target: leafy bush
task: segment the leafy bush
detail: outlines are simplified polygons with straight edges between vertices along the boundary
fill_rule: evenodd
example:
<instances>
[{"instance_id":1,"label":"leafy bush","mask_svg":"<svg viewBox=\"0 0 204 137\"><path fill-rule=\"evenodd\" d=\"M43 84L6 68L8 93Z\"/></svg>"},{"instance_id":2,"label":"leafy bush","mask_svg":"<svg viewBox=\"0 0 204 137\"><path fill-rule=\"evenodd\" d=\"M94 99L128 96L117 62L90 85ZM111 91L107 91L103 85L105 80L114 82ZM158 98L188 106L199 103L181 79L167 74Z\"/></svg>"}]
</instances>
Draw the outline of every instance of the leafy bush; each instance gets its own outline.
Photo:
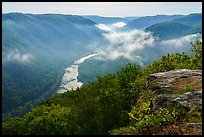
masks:
<instances>
[{"instance_id":1,"label":"leafy bush","mask_svg":"<svg viewBox=\"0 0 204 137\"><path fill-rule=\"evenodd\" d=\"M159 85L155 83L151 83L150 85L149 83L148 89L155 91L155 90L160 89L160 86Z\"/></svg>"},{"instance_id":2,"label":"leafy bush","mask_svg":"<svg viewBox=\"0 0 204 137\"><path fill-rule=\"evenodd\" d=\"M147 128L147 129L156 125L162 126L166 126L165 127L173 123L177 123L182 120L182 115L183 117L186 113L186 109L180 106L181 107L175 107L173 106L166 108L161 107L157 110L153 110L152 102L151 101L151 97L142 97L139 104L138 102L132 109L129 114L131 122L131 126L135 127L137 132L136 134L140 134L142 131L142 130ZM146 96L148 96L147 93ZM154 105L156 105L155 103Z\"/></svg>"}]
</instances>

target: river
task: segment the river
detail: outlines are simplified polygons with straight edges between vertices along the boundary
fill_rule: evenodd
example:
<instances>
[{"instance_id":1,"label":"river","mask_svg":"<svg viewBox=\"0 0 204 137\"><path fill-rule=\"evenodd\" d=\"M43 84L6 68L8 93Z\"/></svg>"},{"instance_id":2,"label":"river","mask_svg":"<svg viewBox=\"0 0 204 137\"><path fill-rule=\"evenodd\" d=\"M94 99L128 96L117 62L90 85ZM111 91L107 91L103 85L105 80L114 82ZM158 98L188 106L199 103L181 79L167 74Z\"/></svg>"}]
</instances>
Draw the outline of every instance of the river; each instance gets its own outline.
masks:
<instances>
[{"instance_id":1,"label":"river","mask_svg":"<svg viewBox=\"0 0 204 137\"><path fill-rule=\"evenodd\" d=\"M63 93L68 91L66 90L70 90L74 89L73 90L77 89L77 87L81 87L83 84L82 82L78 81L77 76L78 78L78 68L79 64L80 64L86 60L97 55L98 54L90 54L75 61L73 65L70 66L65 69L65 75L64 73L63 77L61 81L61 84L57 91L57 93Z\"/></svg>"}]
</instances>

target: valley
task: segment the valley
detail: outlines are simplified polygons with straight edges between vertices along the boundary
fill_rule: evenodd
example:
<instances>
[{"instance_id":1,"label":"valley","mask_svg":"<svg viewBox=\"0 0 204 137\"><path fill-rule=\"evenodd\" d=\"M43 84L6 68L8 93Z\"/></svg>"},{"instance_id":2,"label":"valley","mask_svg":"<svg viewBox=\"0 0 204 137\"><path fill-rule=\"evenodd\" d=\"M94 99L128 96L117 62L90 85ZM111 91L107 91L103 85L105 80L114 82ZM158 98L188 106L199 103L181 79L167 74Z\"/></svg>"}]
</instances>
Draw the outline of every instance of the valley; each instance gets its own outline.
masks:
<instances>
[{"instance_id":1,"label":"valley","mask_svg":"<svg viewBox=\"0 0 204 137\"><path fill-rule=\"evenodd\" d=\"M106 2L102 14L90 11L84 13L80 10L89 10L80 7L86 3L80 3L78 8L76 3L70 3L74 8L73 9L64 3L56 3L48 12L24 12L17 10L2 13L2 134L9 135L109 135L129 134L134 135L169 134L191 134L191 131L196 134L201 134L202 87L202 12L181 12L175 11L170 14L163 12L153 13L153 11L149 11L145 13L130 10L132 6L126 3L129 8L126 12L116 9L123 7L120 3L110 5ZM195 125L198 130L193 129L188 125ZM58 8L67 12L56 12ZM35 3L39 9L44 7ZM144 3L137 5L138 10ZM77 12L69 12L69 11L77 9ZM54 3L41 3L50 5ZM51 12L54 8L56 11ZM111 15L112 11L115 15ZM92 6L94 8L101 8Z\"/></svg>"},{"instance_id":2,"label":"valley","mask_svg":"<svg viewBox=\"0 0 204 137\"><path fill-rule=\"evenodd\" d=\"M64 15L56 14L33 14L9 13L2 16L3 25L2 36L3 87L3 121L13 116L21 116L33 107L57 92L64 92L72 88L76 90L76 87L82 86L82 83L87 84L95 79L99 76L109 73L115 73L128 63L136 63L143 67L147 66L154 60L159 58L167 53L183 52L187 52L191 45L190 42L197 39L202 40L201 27L199 26L192 32L179 34L176 39L171 33L166 33L171 39L156 38L155 33L163 31L163 25L159 25L166 22L171 25L171 21L176 19L180 21L187 20L191 23L192 28L201 22L201 14L170 16L165 15L161 16L132 17L118 18L113 17L87 16ZM141 30L131 25L134 22L140 21L147 26ZM84 58L75 62L79 58L93 52L97 52L98 55L87 60ZM148 25L150 21L157 23ZM156 25L158 29L150 29ZM64 70L65 65L68 70ZM185 26L181 29L185 30ZM69 72L71 69L71 75Z\"/></svg>"}]
</instances>

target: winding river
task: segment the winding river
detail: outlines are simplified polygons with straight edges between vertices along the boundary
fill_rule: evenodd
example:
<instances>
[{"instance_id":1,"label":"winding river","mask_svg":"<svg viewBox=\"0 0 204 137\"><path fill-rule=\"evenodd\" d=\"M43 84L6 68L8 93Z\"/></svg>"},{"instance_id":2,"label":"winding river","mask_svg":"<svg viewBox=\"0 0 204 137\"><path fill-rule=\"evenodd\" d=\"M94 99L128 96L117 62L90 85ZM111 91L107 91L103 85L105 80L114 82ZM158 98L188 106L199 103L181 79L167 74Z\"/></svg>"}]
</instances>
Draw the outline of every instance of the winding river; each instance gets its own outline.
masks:
<instances>
[{"instance_id":1,"label":"winding river","mask_svg":"<svg viewBox=\"0 0 204 137\"><path fill-rule=\"evenodd\" d=\"M75 61L73 65L70 66L65 69L65 75L64 73L63 77L61 81L61 84L57 91L57 93L63 93L68 91L66 90L70 90L74 89L73 90L77 89L77 87L81 87L83 84L82 82L78 81L77 76L78 78L78 68L79 64L80 64L86 60L97 55L98 54L90 54L90 55L83 57Z\"/></svg>"}]
</instances>

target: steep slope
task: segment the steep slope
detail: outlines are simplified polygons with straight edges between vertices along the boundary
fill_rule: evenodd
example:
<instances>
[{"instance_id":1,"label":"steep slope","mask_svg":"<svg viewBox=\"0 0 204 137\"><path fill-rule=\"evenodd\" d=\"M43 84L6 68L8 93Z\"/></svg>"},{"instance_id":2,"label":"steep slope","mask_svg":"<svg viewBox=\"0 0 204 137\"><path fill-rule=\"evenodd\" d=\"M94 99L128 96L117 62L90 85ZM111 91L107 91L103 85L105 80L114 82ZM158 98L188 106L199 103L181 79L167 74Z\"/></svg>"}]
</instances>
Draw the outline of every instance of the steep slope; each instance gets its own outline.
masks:
<instances>
[{"instance_id":1,"label":"steep slope","mask_svg":"<svg viewBox=\"0 0 204 137\"><path fill-rule=\"evenodd\" d=\"M2 15L2 73L3 81L2 85L3 95L3 114L8 113L2 116L4 120L11 116L21 116L25 111L31 110L32 106L37 104L44 99L52 95L53 93L59 85L60 80L63 74L64 68L67 64L71 64L75 59L94 51L91 47L99 45L103 38L100 30L96 27L94 22L88 19L78 16L54 14L35 14L10 13Z\"/></svg>"},{"instance_id":2,"label":"steep slope","mask_svg":"<svg viewBox=\"0 0 204 137\"><path fill-rule=\"evenodd\" d=\"M159 23L166 21L172 20L178 18L183 17L183 15L157 15L155 16L149 16L141 17L132 21L130 21L125 27L127 30L128 28L135 29L144 29L154 24Z\"/></svg>"},{"instance_id":3,"label":"steep slope","mask_svg":"<svg viewBox=\"0 0 204 137\"><path fill-rule=\"evenodd\" d=\"M115 73L121 69L122 67L126 67L124 66L129 63L133 63L133 62L129 60L122 57L115 60L104 60L106 59L98 60L93 58L86 61L79 65L79 74L78 78L80 82L81 80L84 84L88 84L88 83L97 79L97 76L104 75L110 73Z\"/></svg>"},{"instance_id":4,"label":"steep slope","mask_svg":"<svg viewBox=\"0 0 204 137\"><path fill-rule=\"evenodd\" d=\"M169 21L155 24L145 29L145 31L150 31L154 34L153 35L162 39L169 39L191 34L202 33L202 14L191 14L184 17L178 18L172 21Z\"/></svg>"}]
</instances>

